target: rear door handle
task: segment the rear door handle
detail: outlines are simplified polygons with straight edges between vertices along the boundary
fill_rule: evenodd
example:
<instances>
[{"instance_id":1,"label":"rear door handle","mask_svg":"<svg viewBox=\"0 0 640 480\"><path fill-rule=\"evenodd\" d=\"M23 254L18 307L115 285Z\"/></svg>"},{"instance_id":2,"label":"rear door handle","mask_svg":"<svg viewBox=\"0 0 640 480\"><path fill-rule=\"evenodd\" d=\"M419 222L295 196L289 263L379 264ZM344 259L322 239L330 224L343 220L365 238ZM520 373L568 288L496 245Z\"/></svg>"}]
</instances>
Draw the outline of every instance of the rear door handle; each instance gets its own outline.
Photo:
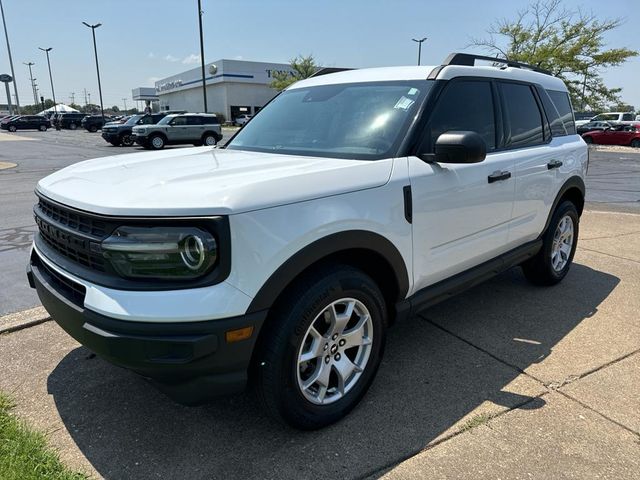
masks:
<instances>
[{"instance_id":1,"label":"rear door handle","mask_svg":"<svg viewBox=\"0 0 640 480\"><path fill-rule=\"evenodd\" d=\"M507 171L497 171L488 176L488 183L493 183L495 182L509 179L511 176L511 172Z\"/></svg>"},{"instance_id":2,"label":"rear door handle","mask_svg":"<svg viewBox=\"0 0 640 480\"><path fill-rule=\"evenodd\" d=\"M549 170L561 167L563 164L563 162L559 160L551 160L547 165L548 170Z\"/></svg>"}]
</instances>

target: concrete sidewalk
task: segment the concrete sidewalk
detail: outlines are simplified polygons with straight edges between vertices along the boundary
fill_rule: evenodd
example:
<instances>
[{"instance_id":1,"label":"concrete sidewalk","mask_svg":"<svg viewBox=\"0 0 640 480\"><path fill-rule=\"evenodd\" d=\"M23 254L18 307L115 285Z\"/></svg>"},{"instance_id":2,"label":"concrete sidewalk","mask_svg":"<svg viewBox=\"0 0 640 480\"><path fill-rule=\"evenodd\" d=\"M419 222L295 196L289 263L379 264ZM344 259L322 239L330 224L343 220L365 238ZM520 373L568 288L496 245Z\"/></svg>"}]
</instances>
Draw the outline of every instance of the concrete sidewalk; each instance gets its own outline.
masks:
<instances>
[{"instance_id":1,"label":"concrete sidewalk","mask_svg":"<svg viewBox=\"0 0 640 480\"><path fill-rule=\"evenodd\" d=\"M582 217L579 249L571 271L563 283L553 288L532 288L516 268L389 330L387 352L376 381L361 405L342 422L318 432L296 432L267 419L249 394L219 400L205 407L187 408L174 404L139 377L105 363L72 340L51 321L0 336L0 389L17 399L17 413L48 436L69 466L103 478L342 478L638 478L640 466L640 215L587 212Z\"/></svg>"}]
</instances>

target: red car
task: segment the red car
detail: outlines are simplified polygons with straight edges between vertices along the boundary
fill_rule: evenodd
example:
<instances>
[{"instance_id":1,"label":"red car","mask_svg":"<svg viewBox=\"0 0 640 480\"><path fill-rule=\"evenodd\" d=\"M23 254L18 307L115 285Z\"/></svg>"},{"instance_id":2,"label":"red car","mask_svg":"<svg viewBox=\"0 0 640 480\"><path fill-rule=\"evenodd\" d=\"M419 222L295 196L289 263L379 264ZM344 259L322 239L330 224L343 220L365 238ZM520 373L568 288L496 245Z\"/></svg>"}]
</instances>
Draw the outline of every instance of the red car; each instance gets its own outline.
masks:
<instances>
[{"instance_id":1,"label":"red car","mask_svg":"<svg viewBox=\"0 0 640 480\"><path fill-rule=\"evenodd\" d=\"M636 148L640 148L640 128L637 124L631 125L626 125L616 125L602 131L592 131L584 133L582 136L586 143L591 144L612 145L631 146Z\"/></svg>"}]
</instances>

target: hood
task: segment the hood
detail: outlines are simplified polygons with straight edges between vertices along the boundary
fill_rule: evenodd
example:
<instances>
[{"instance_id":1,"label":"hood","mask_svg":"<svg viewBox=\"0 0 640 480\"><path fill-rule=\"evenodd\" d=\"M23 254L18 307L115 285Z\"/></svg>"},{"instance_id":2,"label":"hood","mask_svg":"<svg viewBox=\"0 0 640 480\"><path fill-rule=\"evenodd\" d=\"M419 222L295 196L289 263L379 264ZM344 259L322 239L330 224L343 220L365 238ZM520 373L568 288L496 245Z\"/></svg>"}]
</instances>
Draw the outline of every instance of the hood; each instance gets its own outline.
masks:
<instances>
[{"instance_id":1,"label":"hood","mask_svg":"<svg viewBox=\"0 0 640 480\"><path fill-rule=\"evenodd\" d=\"M220 215L238 213L381 186L390 178L393 163L392 159L371 161L310 157L198 147L186 149L172 149L159 152L135 153L95 159L74 164L42 179L37 186L37 191L55 201L83 210L107 215L166 216Z\"/></svg>"}]
</instances>

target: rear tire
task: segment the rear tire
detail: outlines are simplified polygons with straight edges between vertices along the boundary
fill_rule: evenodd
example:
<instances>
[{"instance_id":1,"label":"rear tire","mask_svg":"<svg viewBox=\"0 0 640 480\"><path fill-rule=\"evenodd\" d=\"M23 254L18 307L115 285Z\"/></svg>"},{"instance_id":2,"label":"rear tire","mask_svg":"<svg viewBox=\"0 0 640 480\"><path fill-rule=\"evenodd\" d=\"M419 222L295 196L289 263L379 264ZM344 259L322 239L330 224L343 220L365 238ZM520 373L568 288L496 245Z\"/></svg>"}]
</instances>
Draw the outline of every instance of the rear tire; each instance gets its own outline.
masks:
<instances>
[{"instance_id":1,"label":"rear tire","mask_svg":"<svg viewBox=\"0 0 640 480\"><path fill-rule=\"evenodd\" d=\"M16 132L17 130L16 126L12 125L11 124L8 128L8 131L11 132Z\"/></svg>"},{"instance_id":2,"label":"rear tire","mask_svg":"<svg viewBox=\"0 0 640 480\"><path fill-rule=\"evenodd\" d=\"M205 133L202 138L202 144L206 146L214 146L217 144L218 140L218 136L212 133Z\"/></svg>"},{"instance_id":3,"label":"rear tire","mask_svg":"<svg viewBox=\"0 0 640 480\"><path fill-rule=\"evenodd\" d=\"M640 139L633 139L631 143L631 147L636 148L640 148Z\"/></svg>"},{"instance_id":4,"label":"rear tire","mask_svg":"<svg viewBox=\"0 0 640 480\"><path fill-rule=\"evenodd\" d=\"M386 310L384 298L375 282L361 271L349 266L334 265L307 273L279 300L263 330L264 334L257 348L255 358L255 383L258 396L268 412L277 419L299 429L310 430L323 427L339 420L355 407L365 394L374 378L383 354L385 341Z\"/></svg>"},{"instance_id":5,"label":"rear tire","mask_svg":"<svg viewBox=\"0 0 640 480\"><path fill-rule=\"evenodd\" d=\"M553 215L549 225L543 236L543 245L540 251L533 257L521 265L525 276L532 284L549 286L559 283L566 275L570 269L577 245L579 230L579 216L575 205L569 201L564 201L557 208Z\"/></svg>"},{"instance_id":6,"label":"rear tire","mask_svg":"<svg viewBox=\"0 0 640 480\"><path fill-rule=\"evenodd\" d=\"M47 131L47 126L45 125L40 125L39 128L40 131L43 132Z\"/></svg>"},{"instance_id":7,"label":"rear tire","mask_svg":"<svg viewBox=\"0 0 640 480\"><path fill-rule=\"evenodd\" d=\"M69 126L69 129L74 130L78 129L77 128L77 124L73 123L72 122Z\"/></svg>"},{"instance_id":8,"label":"rear tire","mask_svg":"<svg viewBox=\"0 0 640 480\"><path fill-rule=\"evenodd\" d=\"M96 133L98 129L96 126L90 126L88 130L92 133Z\"/></svg>"}]
</instances>

